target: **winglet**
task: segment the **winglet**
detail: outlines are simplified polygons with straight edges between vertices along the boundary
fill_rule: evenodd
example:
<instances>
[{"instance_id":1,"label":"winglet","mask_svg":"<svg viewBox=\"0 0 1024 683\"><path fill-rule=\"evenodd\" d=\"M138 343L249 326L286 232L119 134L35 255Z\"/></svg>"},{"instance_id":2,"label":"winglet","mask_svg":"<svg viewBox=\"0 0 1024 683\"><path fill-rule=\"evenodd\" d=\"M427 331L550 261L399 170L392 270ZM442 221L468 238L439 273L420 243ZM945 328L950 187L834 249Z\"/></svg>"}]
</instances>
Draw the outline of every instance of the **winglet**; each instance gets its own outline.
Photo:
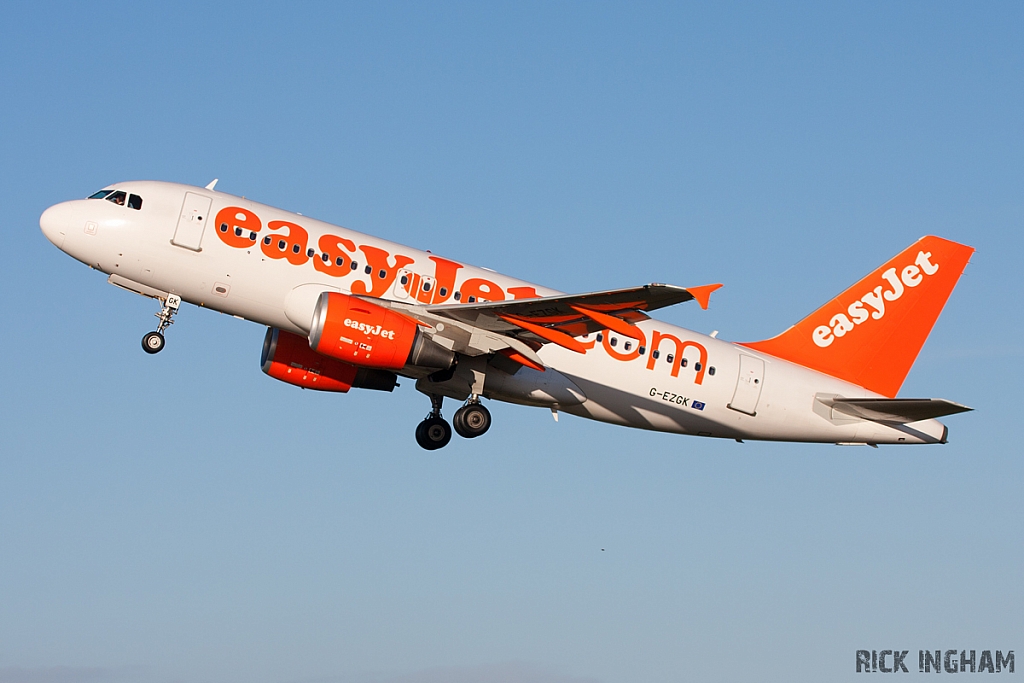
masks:
<instances>
[{"instance_id":1,"label":"winglet","mask_svg":"<svg viewBox=\"0 0 1024 683\"><path fill-rule=\"evenodd\" d=\"M703 310L707 310L711 293L724 286L720 283L693 287L687 287L686 289L695 299Z\"/></svg>"}]
</instances>

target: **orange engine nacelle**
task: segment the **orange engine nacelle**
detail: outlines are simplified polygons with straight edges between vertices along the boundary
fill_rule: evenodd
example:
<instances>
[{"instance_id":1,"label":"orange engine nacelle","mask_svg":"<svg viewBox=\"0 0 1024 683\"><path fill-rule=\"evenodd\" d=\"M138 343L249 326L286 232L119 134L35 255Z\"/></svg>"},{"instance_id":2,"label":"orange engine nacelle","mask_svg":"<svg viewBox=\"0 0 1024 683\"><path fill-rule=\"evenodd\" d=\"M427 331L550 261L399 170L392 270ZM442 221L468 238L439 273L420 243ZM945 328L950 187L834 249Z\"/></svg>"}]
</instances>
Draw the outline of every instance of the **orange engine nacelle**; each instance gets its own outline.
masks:
<instances>
[{"instance_id":1,"label":"orange engine nacelle","mask_svg":"<svg viewBox=\"0 0 1024 683\"><path fill-rule=\"evenodd\" d=\"M454 363L455 355L423 335L414 319L393 310L342 293L324 292L320 296L313 316L308 344L315 352L361 367L391 370L399 370L408 365L446 369Z\"/></svg>"},{"instance_id":2,"label":"orange engine nacelle","mask_svg":"<svg viewBox=\"0 0 1024 683\"><path fill-rule=\"evenodd\" d=\"M391 372L361 368L318 354L311 349L304 337L274 328L268 328L264 343L261 362L263 372L278 380L307 389L344 393L353 387L389 391L393 391L398 377Z\"/></svg>"}]
</instances>

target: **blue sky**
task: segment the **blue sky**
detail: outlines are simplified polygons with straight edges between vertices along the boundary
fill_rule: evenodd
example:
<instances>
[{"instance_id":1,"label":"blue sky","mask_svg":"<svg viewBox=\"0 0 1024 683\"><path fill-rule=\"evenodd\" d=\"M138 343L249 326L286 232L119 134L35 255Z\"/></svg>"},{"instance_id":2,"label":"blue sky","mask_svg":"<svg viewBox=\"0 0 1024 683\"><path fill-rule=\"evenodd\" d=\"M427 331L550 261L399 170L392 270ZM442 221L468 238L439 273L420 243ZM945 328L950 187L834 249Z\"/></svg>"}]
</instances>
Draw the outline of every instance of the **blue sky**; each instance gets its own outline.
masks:
<instances>
[{"instance_id":1,"label":"blue sky","mask_svg":"<svg viewBox=\"0 0 1024 683\"><path fill-rule=\"evenodd\" d=\"M137 5L100 8L38 3L8 7L0 29L0 170L7 214L0 269L0 683L87 681L401 682L458 681L561 683L687 680L852 679L856 649L923 649L1023 649L1021 450L1016 432L1024 350L1021 307L1024 9L1016 3L674 4ZM159 357L142 354L138 339L154 325L152 302L119 290L54 248L37 229L42 209L122 179L160 179L203 185L218 176L222 189L570 292L659 281L685 285L725 282L708 312L682 305L662 318L736 341L765 338L779 332L925 233L973 244L978 250L902 390L904 396L942 396L978 409L949 419L950 445L883 449L720 442L628 430L514 406L492 405L495 423L486 437L427 454L411 438L429 405L407 382L393 394L319 395L276 383L258 371L263 328L208 311L184 309Z\"/></svg>"}]
</instances>

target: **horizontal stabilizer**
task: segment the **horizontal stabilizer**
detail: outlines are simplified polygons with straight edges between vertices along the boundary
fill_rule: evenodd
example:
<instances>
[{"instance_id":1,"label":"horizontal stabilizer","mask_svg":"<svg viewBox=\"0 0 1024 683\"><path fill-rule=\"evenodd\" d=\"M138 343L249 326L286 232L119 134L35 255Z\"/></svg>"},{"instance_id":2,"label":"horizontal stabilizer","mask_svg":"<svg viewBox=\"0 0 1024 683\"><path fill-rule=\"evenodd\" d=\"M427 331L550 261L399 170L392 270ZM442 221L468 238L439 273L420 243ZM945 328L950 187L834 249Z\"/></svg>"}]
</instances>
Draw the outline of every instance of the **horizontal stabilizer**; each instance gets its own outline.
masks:
<instances>
[{"instance_id":1,"label":"horizontal stabilizer","mask_svg":"<svg viewBox=\"0 0 1024 683\"><path fill-rule=\"evenodd\" d=\"M974 410L971 408L945 399L861 398L832 398L828 402L835 411L851 416L878 422L909 423Z\"/></svg>"}]
</instances>

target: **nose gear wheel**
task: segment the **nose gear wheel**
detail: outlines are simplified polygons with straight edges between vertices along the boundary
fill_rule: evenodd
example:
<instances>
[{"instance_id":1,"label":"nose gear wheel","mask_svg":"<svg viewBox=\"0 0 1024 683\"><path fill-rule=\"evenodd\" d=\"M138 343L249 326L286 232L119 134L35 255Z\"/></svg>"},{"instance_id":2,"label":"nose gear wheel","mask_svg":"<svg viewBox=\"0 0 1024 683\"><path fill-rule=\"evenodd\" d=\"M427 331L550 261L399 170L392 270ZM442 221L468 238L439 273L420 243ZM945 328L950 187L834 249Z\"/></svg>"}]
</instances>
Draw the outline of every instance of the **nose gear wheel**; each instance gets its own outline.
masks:
<instances>
[{"instance_id":1,"label":"nose gear wheel","mask_svg":"<svg viewBox=\"0 0 1024 683\"><path fill-rule=\"evenodd\" d=\"M154 331L146 334L142 339L142 347L145 352L149 354L155 354L161 351L165 345L165 340L163 335L159 332Z\"/></svg>"}]
</instances>

